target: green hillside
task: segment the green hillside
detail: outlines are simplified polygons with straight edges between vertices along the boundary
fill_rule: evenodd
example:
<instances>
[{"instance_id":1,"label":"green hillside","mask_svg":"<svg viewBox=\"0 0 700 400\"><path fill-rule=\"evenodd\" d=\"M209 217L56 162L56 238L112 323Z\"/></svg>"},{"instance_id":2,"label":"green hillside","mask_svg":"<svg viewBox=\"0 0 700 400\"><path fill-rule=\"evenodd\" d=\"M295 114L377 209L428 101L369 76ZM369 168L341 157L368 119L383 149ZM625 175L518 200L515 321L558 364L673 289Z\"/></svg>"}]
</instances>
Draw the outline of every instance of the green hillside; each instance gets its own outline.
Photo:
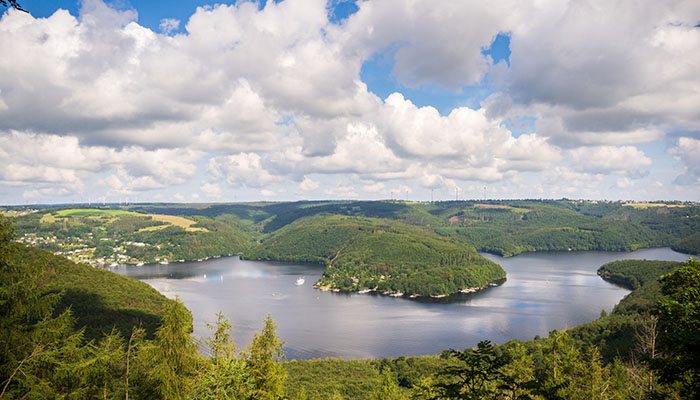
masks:
<instances>
[{"instance_id":1,"label":"green hillside","mask_svg":"<svg viewBox=\"0 0 700 400\"><path fill-rule=\"evenodd\" d=\"M606 359L611 360L615 357L629 357L635 350L636 341L635 337L642 325L662 296L659 278L664 275L672 272L685 264L680 262L645 260L622 260L605 264L598 269L598 275L610 282L630 289L632 292L623 298L614 308L611 314L586 324L579 325L571 330L572 337L586 345L594 344L600 348L602 354Z\"/></svg>"},{"instance_id":2,"label":"green hillside","mask_svg":"<svg viewBox=\"0 0 700 400\"><path fill-rule=\"evenodd\" d=\"M244 257L251 259L265 259L321 263L328 266L317 286L331 289L350 290L363 290L368 289L409 294L437 296L451 294L465 289L482 287L494 281L505 277L505 272L496 264L480 256L472 246L437 235L426 229L384 219L330 215L319 215L300 219L280 229L262 241L259 246L243 253Z\"/></svg>"},{"instance_id":3,"label":"green hillside","mask_svg":"<svg viewBox=\"0 0 700 400\"><path fill-rule=\"evenodd\" d=\"M105 270L74 263L62 257L56 256L46 251L17 244L11 244L14 248L10 262L22 268L31 268L40 270L47 274L42 290L45 295L53 293L62 294L54 312L59 313L69 308L76 319L76 328L85 327L85 338L90 339L99 338L108 333L115 327L127 337L133 326L142 326L147 332L147 336L152 336L161 320L170 301L146 283Z\"/></svg>"},{"instance_id":4,"label":"green hillside","mask_svg":"<svg viewBox=\"0 0 700 400\"><path fill-rule=\"evenodd\" d=\"M94 265L116 263L125 264L152 263L164 261L193 260L210 257L237 253L253 245L253 238L256 234L240 220L224 216L215 219L200 215L186 217L162 214L148 214L109 208L74 208L56 209L48 208L40 212L16 217L14 222L19 239L23 243L64 255L72 260Z\"/></svg>"},{"instance_id":5,"label":"green hillside","mask_svg":"<svg viewBox=\"0 0 700 400\"><path fill-rule=\"evenodd\" d=\"M688 254L692 254L696 255L700 254L700 232L695 233L681 239L675 243L671 246L673 250L681 252Z\"/></svg>"},{"instance_id":6,"label":"green hillside","mask_svg":"<svg viewBox=\"0 0 700 400\"><path fill-rule=\"evenodd\" d=\"M447 236L460 236L467 240L480 250L504 256L510 256L529 251L577 251L590 250L613 251L629 251L641 248L667 245L669 241L667 233L655 231L638 223L584 215L566 207L565 203L547 204L543 202L503 201L504 202L456 203L437 210L447 223L436 231Z\"/></svg>"}]
</instances>

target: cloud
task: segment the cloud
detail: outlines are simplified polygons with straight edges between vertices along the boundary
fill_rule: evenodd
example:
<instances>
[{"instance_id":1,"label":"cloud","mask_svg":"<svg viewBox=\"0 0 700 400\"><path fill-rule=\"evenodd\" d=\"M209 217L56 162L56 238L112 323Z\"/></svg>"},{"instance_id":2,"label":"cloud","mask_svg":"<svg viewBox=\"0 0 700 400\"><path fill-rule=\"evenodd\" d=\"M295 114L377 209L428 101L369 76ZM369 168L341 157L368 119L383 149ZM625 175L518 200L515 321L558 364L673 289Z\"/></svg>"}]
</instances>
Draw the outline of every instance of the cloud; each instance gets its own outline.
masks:
<instances>
[{"instance_id":1,"label":"cloud","mask_svg":"<svg viewBox=\"0 0 700 400\"><path fill-rule=\"evenodd\" d=\"M369 193L377 193L385 191L385 184L382 182L375 182L371 183L363 184L362 189L363 191Z\"/></svg>"},{"instance_id":2,"label":"cloud","mask_svg":"<svg viewBox=\"0 0 700 400\"><path fill-rule=\"evenodd\" d=\"M110 171L114 172L111 178L105 182L114 190L121 193L156 189L184 183L194 176L197 168L194 163L200 159L204 153L188 149L165 149L149 150L134 146L118 149L101 146L86 146L81 144L77 137L42 134L15 131L5 132L0 131L0 162L5 166L0 172L0 180L5 184L17 186L34 185L62 188L79 193L85 189L85 182L92 174Z\"/></svg>"},{"instance_id":3,"label":"cloud","mask_svg":"<svg viewBox=\"0 0 700 400\"><path fill-rule=\"evenodd\" d=\"M240 153L235 155L214 157L209 160L207 171L213 179L222 179L231 186L245 186L258 188L273 183L279 182L280 178L272 175L262 166L262 157L256 153Z\"/></svg>"},{"instance_id":4,"label":"cloud","mask_svg":"<svg viewBox=\"0 0 700 400\"><path fill-rule=\"evenodd\" d=\"M397 92L387 97L382 126L386 128L388 140L396 152L408 158L420 159L437 163L442 166L441 170L453 170L452 175L467 177L474 179L499 179L502 174L512 169L525 170L540 170L546 168L552 163L560 160L559 150L549 144L547 140L534 134L525 135L515 138L499 121L488 119L485 109L474 110L464 107L453 109L448 116L442 116L432 107L417 107Z\"/></svg>"},{"instance_id":5,"label":"cloud","mask_svg":"<svg viewBox=\"0 0 700 400\"><path fill-rule=\"evenodd\" d=\"M619 147L611 146L594 146L592 147L585 147L569 150L568 153L571 158L571 163L574 169L581 172L599 173L608 174L624 174L639 175L642 168L651 166L652 160L634 146L623 146Z\"/></svg>"},{"instance_id":6,"label":"cloud","mask_svg":"<svg viewBox=\"0 0 700 400\"><path fill-rule=\"evenodd\" d=\"M348 19L345 27L349 33L352 48L361 53L367 55L387 49L393 49L393 74L406 85L436 84L450 90L458 90L464 85L478 84L484 77L491 63L490 58L482 54L482 50L489 47L499 32L509 30L513 20L510 16L519 14L522 2L504 1L484 3L473 2L393 1L368 1L359 3L359 10Z\"/></svg>"},{"instance_id":7,"label":"cloud","mask_svg":"<svg viewBox=\"0 0 700 400\"><path fill-rule=\"evenodd\" d=\"M162 33L166 35L170 35L170 33L178 29L180 24L180 20L176 19L169 18L165 18L160 21L159 27Z\"/></svg>"},{"instance_id":8,"label":"cloud","mask_svg":"<svg viewBox=\"0 0 700 400\"><path fill-rule=\"evenodd\" d=\"M207 196L207 197L218 198L222 195L222 189L220 185L216 183L203 183L200 187L201 192Z\"/></svg>"},{"instance_id":9,"label":"cloud","mask_svg":"<svg viewBox=\"0 0 700 400\"><path fill-rule=\"evenodd\" d=\"M510 68L503 62L492 69L491 76L500 90L489 102L494 114L528 114L538 116L537 132L551 138L554 144L567 147L582 145L614 145L650 142L662 138L663 132L676 126L698 127L700 116L697 105L700 101L700 77L694 72L700 64L700 30L696 26L700 3L643 1L639 3L596 1L577 2L571 1L555 3L541 2L517 16L521 23L510 26Z\"/></svg>"},{"instance_id":10,"label":"cloud","mask_svg":"<svg viewBox=\"0 0 700 400\"><path fill-rule=\"evenodd\" d=\"M324 193L331 199L349 199L359 197L354 188L354 187L348 184L341 183L331 188L324 189Z\"/></svg>"},{"instance_id":11,"label":"cloud","mask_svg":"<svg viewBox=\"0 0 700 400\"><path fill-rule=\"evenodd\" d=\"M603 193L582 180L617 188L616 183L656 175L658 152L638 150L637 143L658 147L667 136L676 140L668 152L678 160L676 184L700 184L695 144L700 127L700 30L696 26L700 3L644 1L642 5L601 1L527 3L505 0L490 3L383 0L358 2L358 11L338 24L329 22L326 0L288 0L260 5L254 2L199 7L180 30L179 20L163 19L158 33L138 24L135 9L117 10L99 0L83 1L78 17L61 10L45 19L10 10L0 20L0 176L0 184L34 199L52 191L66 194L105 189L121 195L165 191L175 185L187 185L207 196L223 195L225 186L263 189L278 194L286 185L298 185L299 192L317 191L322 183L341 180L337 187L323 189L335 198L353 198L359 193L379 193L403 184L411 190L468 187L470 181L489 182L491 187L514 185L552 198L553 193L577 193L577 184L587 194ZM478 85L493 93L478 108L456 107L445 114L426 104L422 96L445 89L457 93L467 85ZM361 79L363 64L381 58L392 64L392 83L418 88L379 99ZM510 63L495 64L484 52L499 33L510 36ZM534 121L524 135L510 130L509 121ZM197 173L202 160L207 160L205 177ZM636 183L625 190L639 190L644 185Z\"/></svg>"},{"instance_id":12,"label":"cloud","mask_svg":"<svg viewBox=\"0 0 700 400\"><path fill-rule=\"evenodd\" d=\"M684 167L684 173L676 177L674 183L681 185L696 185L700 184L700 140L687 137L680 137L677 141L674 147L670 148L669 152L674 155L676 159L680 161Z\"/></svg>"},{"instance_id":13,"label":"cloud","mask_svg":"<svg viewBox=\"0 0 700 400\"><path fill-rule=\"evenodd\" d=\"M320 182L312 180L312 179L306 176L305 175L303 180L299 185L299 189L305 192L312 191L320 187Z\"/></svg>"}]
</instances>

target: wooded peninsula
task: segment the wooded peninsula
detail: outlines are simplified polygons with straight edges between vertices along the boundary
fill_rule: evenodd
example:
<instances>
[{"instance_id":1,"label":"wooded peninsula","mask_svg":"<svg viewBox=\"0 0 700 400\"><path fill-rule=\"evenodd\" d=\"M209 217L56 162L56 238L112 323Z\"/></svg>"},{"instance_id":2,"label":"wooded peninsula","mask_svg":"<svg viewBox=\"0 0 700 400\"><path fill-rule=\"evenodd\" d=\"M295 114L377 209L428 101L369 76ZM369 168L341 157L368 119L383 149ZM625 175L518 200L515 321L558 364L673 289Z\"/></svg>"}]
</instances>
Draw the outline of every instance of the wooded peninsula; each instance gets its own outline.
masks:
<instances>
[{"instance_id":1,"label":"wooded peninsula","mask_svg":"<svg viewBox=\"0 0 700 400\"><path fill-rule=\"evenodd\" d=\"M700 205L691 202L640 203L561 200L457 201L424 203L395 201L307 201L280 203L186 204L144 204L95 207L7 207L5 212L13 215L19 242L48 250L76 261L96 265L165 263L203 260L224 255L239 254L242 258L317 263L325 265L327 269L315 286L326 290L371 291L395 295L440 297L460 292L474 291L505 278L504 269L476 253L480 251L506 256L537 251L629 251L641 248L668 246L689 254L700 254Z\"/></svg>"}]
</instances>

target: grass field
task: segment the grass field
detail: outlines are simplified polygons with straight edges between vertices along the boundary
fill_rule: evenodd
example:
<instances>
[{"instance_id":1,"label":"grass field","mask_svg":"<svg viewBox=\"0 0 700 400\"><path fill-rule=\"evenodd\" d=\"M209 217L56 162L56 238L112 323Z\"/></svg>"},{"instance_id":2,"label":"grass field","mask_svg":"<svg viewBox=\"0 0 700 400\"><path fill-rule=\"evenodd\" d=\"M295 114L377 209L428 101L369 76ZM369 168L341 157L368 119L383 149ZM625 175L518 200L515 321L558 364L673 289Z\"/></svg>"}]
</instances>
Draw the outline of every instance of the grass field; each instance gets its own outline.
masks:
<instances>
[{"instance_id":1,"label":"grass field","mask_svg":"<svg viewBox=\"0 0 700 400\"><path fill-rule=\"evenodd\" d=\"M190 227L197 222L183 217L167 215L155 214L146 214L143 216L150 216L155 221L160 221L166 223L170 225L163 225L144 228L139 231L149 231L163 229L171 225L177 226L182 228L187 231L194 232L199 231L206 232L208 229L197 227Z\"/></svg>"},{"instance_id":2,"label":"grass field","mask_svg":"<svg viewBox=\"0 0 700 400\"><path fill-rule=\"evenodd\" d=\"M127 215L141 215L136 213L128 211L109 209L94 209L64 209L43 215L40 221L42 223L52 223L57 221L57 218L66 218L83 216L94 217L115 217Z\"/></svg>"},{"instance_id":3,"label":"grass field","mask_svg":"<svg viewBox=\"0 0 700 400\"><path fill-rule=\"evenodd\" d=\"M63 210L59 210L52 214L58 217L90 216L112 216L135 215L142 215L134 212L121 210L109 209L65 209Z\"/></svg>"},{"instance_id":4,"label":"grass field","mask_svg":"<svg viewBox=\"0 0 700 400\"><path fill-rule=\"evenodd\" d=\"M506 205L486 204L474 204L473 206L474 208L491 209L507 209L513 212L526 213L532 211L529 209L517 207L514 207Z\"/></svg>"},{"instance_id":5,"label":"grass field","mask_svg":"<svg viewBox=\"0 0 700 400\"><path fill-rule=\"evenodd\" d=\"M51 223L55 222L60 218L83 217L91 217L102 218L106 217L117 218L123 216L133 216L150 217L155 221L159 221L167 224L140 229L142 231L150 231L163 229L169 226L177 226L191 232L198 232L196 231L206 232L206 228L192 227L197 222L183 217L157 214L141 214L129 211L110 209L65 209L51 213L45 214L40 221L42 223Z\"/></svg>"},{"instance_id":6,"label":"grass field","mask_svg":"<svg viewBox=\"0 0 700 400\"><path fill-rule=\"evenodd\" d=\"M666 207L673 208L682 207L686 207L686 205L682 204L677 204L655 203L625 203L624 206L633 207L633 208L642 209L658 207Z\"/></svg>"}]
</instances>

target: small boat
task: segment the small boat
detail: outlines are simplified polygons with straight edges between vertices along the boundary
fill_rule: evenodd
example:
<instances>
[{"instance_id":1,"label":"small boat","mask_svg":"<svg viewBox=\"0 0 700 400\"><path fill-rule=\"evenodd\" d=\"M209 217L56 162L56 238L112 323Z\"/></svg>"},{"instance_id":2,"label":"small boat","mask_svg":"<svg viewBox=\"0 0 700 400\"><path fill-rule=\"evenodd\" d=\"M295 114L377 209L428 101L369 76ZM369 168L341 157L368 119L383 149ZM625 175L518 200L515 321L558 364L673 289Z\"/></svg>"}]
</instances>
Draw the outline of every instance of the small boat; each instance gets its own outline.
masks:
<instances>
[{"instance_id":1,"label":"small boat","mask_svg":"<svg viewBox=\"0 0 700 400\"><path fill-rule=\"evenodd\" d=\"M142 266L145 264L142 262L140 262L135 265L138 267Z\"/></svg>"},{"instance_id":2,"label":"small boat","mask_svg":"<svg viewBox=\"0 0 700 400\"><path fill-rule=\"evenodd\" d=\"M159 264L163 265L167 265L170 263L167 261L162 261L160 262L159 263Z\"/></svg>"},{"instance_id":3,"label":"small boat","mask_svg":"<svg viewBox=\"0 0 700 400\"><path fill-rule=\"evenodd\" d=\"M298 286L303 285L305 283L305 279L304 277L300 277L296 280L295 284Z\"/></svg>"}]
</instances>

